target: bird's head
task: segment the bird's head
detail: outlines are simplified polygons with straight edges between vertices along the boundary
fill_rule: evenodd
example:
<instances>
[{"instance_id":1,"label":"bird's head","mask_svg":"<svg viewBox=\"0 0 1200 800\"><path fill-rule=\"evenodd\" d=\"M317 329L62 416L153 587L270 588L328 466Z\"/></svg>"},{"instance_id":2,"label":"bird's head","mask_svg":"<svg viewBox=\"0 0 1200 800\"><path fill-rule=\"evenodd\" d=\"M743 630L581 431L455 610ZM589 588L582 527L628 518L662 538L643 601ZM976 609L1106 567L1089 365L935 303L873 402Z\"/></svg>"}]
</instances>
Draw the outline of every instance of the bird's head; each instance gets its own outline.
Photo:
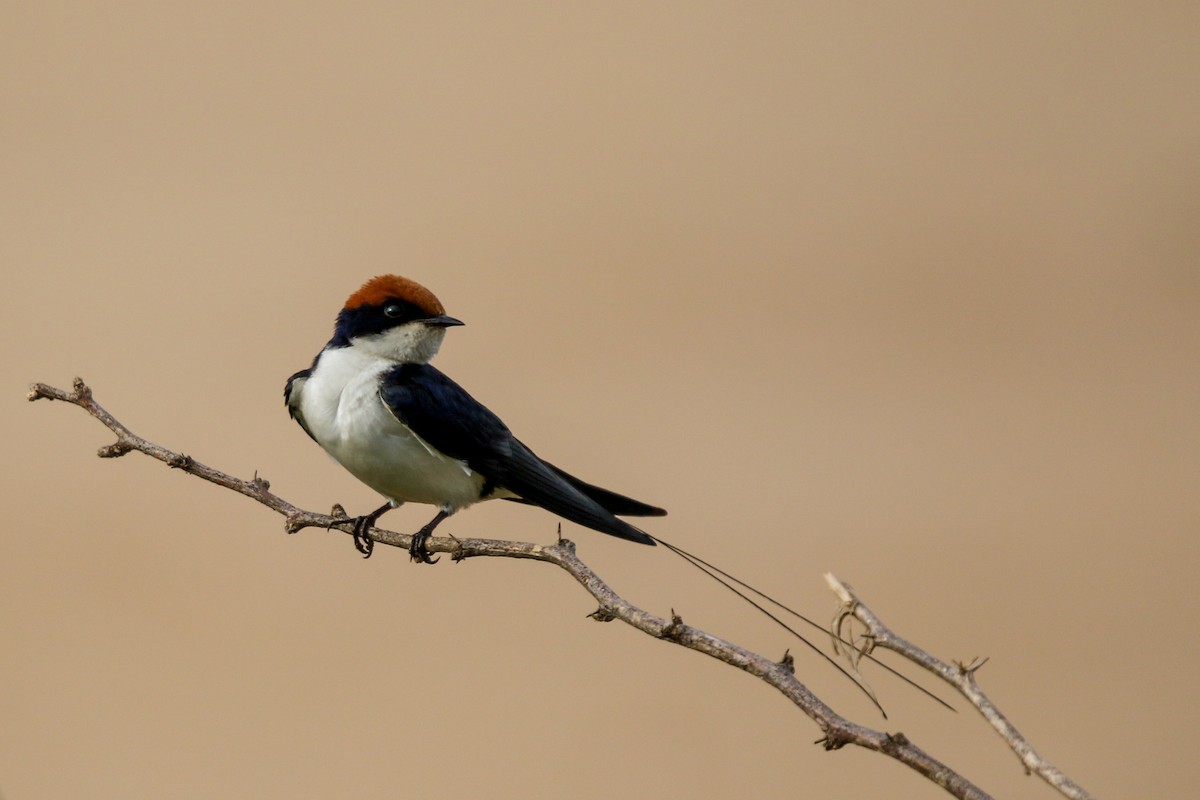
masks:
<instances>
[{"instance_id":1,"label":"bird's head","mask_svg":"<svg viewBox=\"0 0 1200 800\"><path fill-rule=\"evenodd\" d=\"M374 277L348 298L337 319L332 345L359 347L374 355L401 363L426 363L438 352L447 327L462 325L461 321L445 315L445 308L433 293L410 279L393 275Z\"/></svg>"}]
</instances>

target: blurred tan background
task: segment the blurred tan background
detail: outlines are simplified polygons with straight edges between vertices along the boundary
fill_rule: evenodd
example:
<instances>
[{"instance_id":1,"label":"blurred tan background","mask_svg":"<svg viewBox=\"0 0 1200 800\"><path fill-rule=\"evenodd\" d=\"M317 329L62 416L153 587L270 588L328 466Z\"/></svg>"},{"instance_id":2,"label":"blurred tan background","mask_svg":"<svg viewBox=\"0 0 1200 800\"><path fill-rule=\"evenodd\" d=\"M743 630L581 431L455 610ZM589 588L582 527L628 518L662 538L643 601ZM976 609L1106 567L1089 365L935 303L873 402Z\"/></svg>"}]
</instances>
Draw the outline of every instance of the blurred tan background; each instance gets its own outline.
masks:
<instances>
[{"instance_id":1,"label":"blurred tan background","mask_svg":"<svg viewBox=\"0 0 1200 800\"><path fill-rule=\"evenodd\" d=\"M6 798L610 797L943 797L938 789L886 758L854 749L824 753L817 728L772 691L742 673L622 627L587 621L592 601L564 575L540 564L478 561L419 569L386 547L364 563L343 534L282 535L282 520L253 503L135 455L110 463L93 456L112 437L75 407L25 403L26 384L87 378L102 403L138 433L243 477L260 472L284 498L319 511L338 501L360 514L379 503L286 418L282 383L324 344L343 298L371 275L394 270L427 284L467 326L451 332L438 362L544 455L586 478L671 509L649 527L825 620L834 608L820 574L834 570L898 630L948 660L990 656L984 687L1046 756L1099 797L1172 796L1195 784L1200 405L1200 7L1194 3L810 4L15 3L5 3L3 34L5 529L0 571L0 795ZM629 600L773 655L795 651L799 676L844 715L906 735L999 797L1050 797L969 708L949 714L874 668L867 672L892 717L884 722L840 676L669 556L568 526L583 556ZM557 521L536 509L489 503L446 523L449 533L549 541ZM418 506L388 516L389 528L415 530L432 511Z\"/></svg>"}]
</instances>

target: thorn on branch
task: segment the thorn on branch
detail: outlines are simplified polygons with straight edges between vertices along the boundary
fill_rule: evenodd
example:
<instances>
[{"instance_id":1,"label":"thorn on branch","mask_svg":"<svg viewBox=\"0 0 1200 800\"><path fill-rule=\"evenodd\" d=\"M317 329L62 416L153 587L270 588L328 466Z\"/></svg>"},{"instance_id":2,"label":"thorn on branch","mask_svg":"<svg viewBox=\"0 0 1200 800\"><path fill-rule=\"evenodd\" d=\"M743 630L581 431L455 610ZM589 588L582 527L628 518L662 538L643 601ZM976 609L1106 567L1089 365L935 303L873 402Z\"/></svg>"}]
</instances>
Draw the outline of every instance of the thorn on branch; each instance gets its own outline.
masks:
<instances>
[{"instance_id":1,"label":"thorn on branch","mask_svg":"<svg viewBox=\"0 0 1200 800\"><path fill-rule=\"evenodd\" d=\"M794 659L790 653L790 649L786 650L781 660L777 662L779 666L785 670L790 674L795 674Z\"/></svg>"},{"instance_id":2,"label":"thorn on branch","mask_svg":"<svg viewBox=\"0 0 1200 800\"><path fill-rule=\"evenodd\" d=\"M461 540L450 533L449 538L453 539L455 543L455 549L449 553L453 564L466 560L472 556L465 548Z\"/></svg>"},{"instance_id":3,"label":"thorn on branch","mask_svg":"<svg viewBox=\"0 0 1200 800\"><path fill-rule=\"evenodd\" d=\"M838 733L829 733L824 737L813 742L820 745L827 751L838 750L852 742L850 738Z\"/></svg>"},{"instance_id":4,"label":"thorn on branch","mask_svg":"<svg viewBox=\"0 0 1200 800\"><path fill-rule=\"evenodd\" d=\"M660 634L660 638L675 641L679 641L681 637L684 625L681 617L672 608L671 613L671 622L663 628Z\"/></svg>"},{"instance_id":5,"label":"thorn on branch","mask_svg":"<svg viewBox=\"0 0 1200 800\"><path fill-rule=\"evenodd\" d=\"M901 731L894 734L887 734L885 743L883 747L883 752L894 755L902 749L911 746L911 743Z\"/></svg>"},{"instance_id":6,"label":"thorn on branch","mask_svg":"<svg viewBox=\"0 0 1200 800\"><path fill-rule=\"evenodd\" d=\"M990 656L981 658L977 656L967 663L959 661L954 661L955 665L963 675L973 678L975 673L990 660Z\"/></svg>"},{"instance_id":7,"label":"thorn on branch","mask_svg":"<svg viewBox=\"0 0 1200 800\"><path fill-rule=\"evenodd\" d=\"M260 478L256 470L251 481L252 487L261 495L265 495L270 490L270 482L264 478Z\"/></svg>"},{"instance_id":8,"label":"thorn on branch","mask_svg":"<svg viewBox=\"0 0 1200 800\"><path fill-rule=\"evenodd\" d=\"M602 606L600 606L593 612L585 616L599 622L610 622L616 619L617 615L613 611Z\"/></svg>"}]
</instances>

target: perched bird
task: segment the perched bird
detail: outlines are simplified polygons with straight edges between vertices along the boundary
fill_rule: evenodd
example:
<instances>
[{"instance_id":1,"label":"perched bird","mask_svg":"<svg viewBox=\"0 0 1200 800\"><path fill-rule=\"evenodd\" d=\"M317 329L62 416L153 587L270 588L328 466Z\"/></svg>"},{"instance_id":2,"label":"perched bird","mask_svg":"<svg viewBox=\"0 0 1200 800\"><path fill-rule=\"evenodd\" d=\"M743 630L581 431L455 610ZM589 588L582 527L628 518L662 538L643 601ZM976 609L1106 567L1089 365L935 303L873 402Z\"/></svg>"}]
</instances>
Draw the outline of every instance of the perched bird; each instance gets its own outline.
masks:
<instances>
[{"instance_id":1,"label":"perched bird","mask_svg":"<svg viewBox=\"0 0 1200 800\"><path fill-rule=\"evenodd\" d=\"M433 293L410 279L389 275L372 278L348 299L336 320L333 335L308 368L289 377L284 394L289 413L314 440L353 475L389 500L373 513L355 518L354 541L365 558L374 546L367 532L383 513L406 502L436 505L439 513L413 537L410 553L415 560L432 563L424 544L437 525L451 515L479 501L499 498L540 506L564 518L600 532L652 546L654 539L616 516L662 516L667 511L584 482L538 457L492 412L428 362L436 355L448 328L464 324L449 315Z\"/></svg>"}]
</instances>

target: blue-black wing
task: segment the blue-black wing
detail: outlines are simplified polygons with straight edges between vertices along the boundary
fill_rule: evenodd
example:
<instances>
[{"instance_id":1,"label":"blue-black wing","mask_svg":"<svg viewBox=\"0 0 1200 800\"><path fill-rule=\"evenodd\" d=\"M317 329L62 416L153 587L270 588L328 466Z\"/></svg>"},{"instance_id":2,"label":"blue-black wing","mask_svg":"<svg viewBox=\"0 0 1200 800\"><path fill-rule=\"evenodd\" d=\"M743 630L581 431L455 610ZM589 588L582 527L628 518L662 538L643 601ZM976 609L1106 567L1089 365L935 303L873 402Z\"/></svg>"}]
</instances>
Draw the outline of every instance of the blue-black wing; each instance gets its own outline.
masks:
<instances>
[{"instance_id":1,"label":"blue-black wing","mask_svg":"<svg viewBox=\"0 0 1200 800\"><path fill-rule=\"evenodd\" d=\"M380 391L381 400L399 420L430 445L446 455L463 461L485 479L485 491L501 488L509 490L524 502L540 506L569 520L601 532L651 546L655 542L643 532L616 517L614 513L662 515L665 511L579 481L544 462L516 438L500 419L439 370L426 364L402 364L383 375ZM606 500L616 507L605 508ZM597 496L588 496L591 489Z\"/></svg>"}]
</instances>

